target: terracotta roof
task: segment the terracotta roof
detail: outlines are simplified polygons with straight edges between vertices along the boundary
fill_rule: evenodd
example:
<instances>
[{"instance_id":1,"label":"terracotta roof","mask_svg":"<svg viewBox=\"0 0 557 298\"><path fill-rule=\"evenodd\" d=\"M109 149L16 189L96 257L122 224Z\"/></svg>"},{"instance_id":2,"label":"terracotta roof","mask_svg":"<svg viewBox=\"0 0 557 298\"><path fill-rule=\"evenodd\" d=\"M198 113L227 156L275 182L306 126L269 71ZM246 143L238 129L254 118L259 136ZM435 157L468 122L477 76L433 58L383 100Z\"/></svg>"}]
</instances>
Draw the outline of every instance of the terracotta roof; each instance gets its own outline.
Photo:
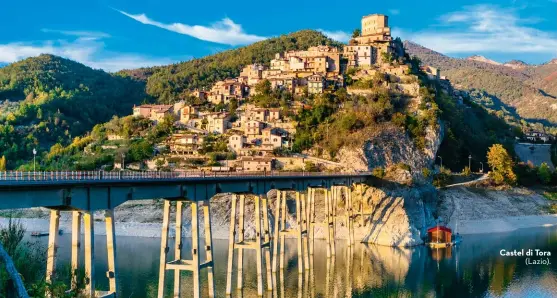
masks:
<instances>
[{"instance_id":1,"label":"terracotta roof","mask_svg":"<svg viewBox=\"0 0 557 298\"><path fill-rule=\"evenodd\" d=\"M443 226L437 226L432 228L431 228L427 230L428 233L437 231L441 231L450 232L452 233L452 230L450 228Z\"/></svg>"}]
</instances>

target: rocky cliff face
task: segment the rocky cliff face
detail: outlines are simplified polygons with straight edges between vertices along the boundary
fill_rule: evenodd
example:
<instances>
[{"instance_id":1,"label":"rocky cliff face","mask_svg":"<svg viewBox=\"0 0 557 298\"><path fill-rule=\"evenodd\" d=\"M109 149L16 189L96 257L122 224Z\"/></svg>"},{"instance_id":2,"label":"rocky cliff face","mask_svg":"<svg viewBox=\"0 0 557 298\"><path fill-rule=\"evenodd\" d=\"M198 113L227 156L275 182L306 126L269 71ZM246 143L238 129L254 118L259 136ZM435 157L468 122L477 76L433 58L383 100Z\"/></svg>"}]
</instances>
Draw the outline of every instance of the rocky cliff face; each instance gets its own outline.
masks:
<instances>
[{"instance_id":1,"label":"rocky cliff face","mask_svg":"<svg viewBox=\"0 0 557 298\"><path fill-rule=\"evenodd\" d=\"M428 129L426 137L426 147L422 150L418 149L415 145L413 141L404 130L397 127L393 127L381 130L378 134L364 142L362 146L358 148L342 148L339 152L338 158L345 167L352 170L365 171L371 170L377 167L381 167L386 168L401 163L410 166L412 174L419 175L423 168L429 168L435 161L437 151L441 143L443 136L443 129L441 124L439 129Z\"/></svg>"},{"instance_id":2,"label":"rocky cliff face","mask_svg":"<svg viewBox=\"0 0 557 298\"><path fill-rule=\"evenodd\" d=\"M374 136L365 141L360 148L343 148L339 153L339 159L347 169L368 171L378 167L389 169L384 177L390 181L390 187L384 187L370 186L364 193L364 204L366 208L366 224L356 230L357 239L364 242L390 246L412 246L422 244L427 235L426 229L436 224L433 215L436 211L437 191L423 178L422 169L431 167L435 161L437 152L443 138L443 126L439 125L438 129L429 128L427 132L425 149L418 149L413 141L404 130L396 127L381 130ZM410 170L395 166L399 164L406 164Z\"/></svg>"},{"instance_id":3,"label":"rocky cliff face","mask_svg":"<svg viewBox=\"0 0 557 298\"><path fill-rule=\"evenodd\" d=\"M437 194L436 188L429 186L424 186L422 187L406 187L387 190L374 187L367 188L364 193L364 200L366 208L364 210L365 226L356 228L356 237L366 243L372 243L389 246L413 246L423 244L424 240L427 235L427 228L436 224L433 215L435 209Z\"/></svg>"}]
</instances>

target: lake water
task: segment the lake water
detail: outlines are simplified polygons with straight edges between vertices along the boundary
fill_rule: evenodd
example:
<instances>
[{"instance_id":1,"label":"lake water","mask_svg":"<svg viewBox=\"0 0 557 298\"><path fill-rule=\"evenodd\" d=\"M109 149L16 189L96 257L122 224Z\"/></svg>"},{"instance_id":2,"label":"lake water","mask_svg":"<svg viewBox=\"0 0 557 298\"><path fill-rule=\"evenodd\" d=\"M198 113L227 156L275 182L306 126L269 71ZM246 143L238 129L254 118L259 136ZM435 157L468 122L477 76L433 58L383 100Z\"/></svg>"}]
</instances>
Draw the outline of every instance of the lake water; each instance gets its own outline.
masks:
<instances>
[{"instance_id":1,"label":"lake water","mask_svg":"<svg viewBox=\"0 0 557 298\"><path fill-rule=\"evenodd\" d=\"M557 227L547 228L524 229L509 233L499 233L480 235L466 235L459 246L451 249L433 250L423 246L412 248L395 248L372 245L357 244L352 250L348 248L345 241L337 241L336 257L327 261L324 241L315 241L314 269L299 275L295 240L288 240L286 252L286 267L282 275L276 276L278 282L276 291L271 297L509 297L557 297ZM160 238L117 237L117 260L119 297L156 297L158 279ZM217 297L224 297L226 280L227 252L228 240L215 240L215 266ZM255 251L246 251L244 258L244 290L240 293L236 292L234 296L257 297ZM502 248L507 250L538 249L551 252L550 265L525 265L525 257L502 257L499 252ZM97 288L108 289L105 273L107 268L104 237L96 236L96 262ZM69 266L70 235L64 235L60 237L58 266ZM182 297L191 297L192 280L189 272L182 275ZM165 296L172 297L173 272L167 271ZM189 258L191 243L186 242L184 258ZM206 286L206 270L201 273L203 286ZM202 294L205 298L208 292L204 287ZM38 240L46 244L46 238ZM171 240L171 256L173 251Z\"/></svg>"}]
</instances>

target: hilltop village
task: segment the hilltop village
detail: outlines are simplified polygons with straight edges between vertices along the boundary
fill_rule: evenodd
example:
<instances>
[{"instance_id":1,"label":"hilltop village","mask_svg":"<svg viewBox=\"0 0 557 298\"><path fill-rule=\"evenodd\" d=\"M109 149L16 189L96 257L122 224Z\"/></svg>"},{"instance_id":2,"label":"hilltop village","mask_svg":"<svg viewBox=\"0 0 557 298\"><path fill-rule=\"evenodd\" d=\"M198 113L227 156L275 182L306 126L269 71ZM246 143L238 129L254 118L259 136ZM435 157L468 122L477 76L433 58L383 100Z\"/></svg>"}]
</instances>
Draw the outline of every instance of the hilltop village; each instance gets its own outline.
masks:
<instances>
[{"instance_id":1,"label":"hilltop village","mask_svg":"<svg viewBox=\"0 0 557 298\"><path fill-rule=\"evenodd\" d=\"M373 80L379 77L378 82L410 97L418 97L419 86L410 75L411 64L404 60L404 49L400 39L392 39L387 15L373 14L361 18L361 30L357 30L343 50L328 45L316 45L306 50L279 52L267 65L261 64L245 65L238 77L218 81L209 90L194 90L189 94L188 99L165 105L144 104L133 108L133 117L147 119L155 125L163 121L171 122L174 127L173 133L155 149L162 155L143 165L129 165L134 167L152 169L167 166L175 168L200 168L216 171L270 171L275 169L288 170L308 170L318 165L320 170L339 167L337 163L307 154L292 154L293 138L297 131L296 115L305 110L311 110L312 106L304 102L303 98L314 98L327 93L332 93L342 89L349 95L364 95L369 92ZM421 68L432 80L447 81L436 68L426 66ZM108 140L117 141L123 137L116 134L108 134ZM200 160L194 165L186 160ZM121 163L116 162L115 167L122 167ZM280 99L273 102L272 98Z\"/></svg>"}]
</instances>

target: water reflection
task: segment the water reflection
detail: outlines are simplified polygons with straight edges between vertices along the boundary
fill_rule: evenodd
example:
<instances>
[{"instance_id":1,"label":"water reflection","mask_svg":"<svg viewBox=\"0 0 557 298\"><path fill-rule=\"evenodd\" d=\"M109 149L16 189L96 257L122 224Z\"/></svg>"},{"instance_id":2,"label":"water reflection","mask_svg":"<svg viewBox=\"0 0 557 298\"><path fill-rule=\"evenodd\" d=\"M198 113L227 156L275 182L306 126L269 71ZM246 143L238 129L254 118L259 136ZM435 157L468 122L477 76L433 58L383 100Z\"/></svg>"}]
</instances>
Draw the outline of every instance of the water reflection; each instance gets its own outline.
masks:
<instances>
[{"instance_id":1,"label":"water reflection","mask_svg":"<svg viewBox=\"0 0 557 298\"><path fill-rule=\"evenodd\" d=\"M272 275L275 291L264 293L266 297L368 297L372 296L391 297L556 297L557 288L557 228L520 230L513 233L467 236L460 246L443 251L430 251L428 247L405 248L394 248L371 245L357 244L351 249L345 241L336 241L336 256L326 258L326 241L316 240L314 254L309 259L309 268L299 275L296 239L286 239L284 268ZM159 260L160 239L150 238L119 237L117 242L118 256L117 260L119 297L156 297ZM225 297L228 241L215 239L214 246L216 297ZM232 297L257 297L256 251L245 251L244 256L244 278L243 289L232 293ZM499 249L506 250L536 248L552 252L551 265L526 265L521 257L500 257ZM60 266L69 266L70 260L71 243L68 239L59 241L58 260ZM103 274L106 270L106 254L100 253L95 255L99 287L107 287ZM191 289L194 281L190 272L183 272L180 277L182 289ZM201 297L207 297L207 275L201 274ZM186 258L191 257L191 239L184 239L183 248ZM166 297L172 297L173 281L170 277L165 284ZM96 237L96 245L105 246L103 237ZM183 290L183 297L190 297L191 293ZM168 246L174 246L171 238ZM41 239L46 248L46 239ZM71 235L61 235L62 239Z\"/></svg>"}]
</instances>

